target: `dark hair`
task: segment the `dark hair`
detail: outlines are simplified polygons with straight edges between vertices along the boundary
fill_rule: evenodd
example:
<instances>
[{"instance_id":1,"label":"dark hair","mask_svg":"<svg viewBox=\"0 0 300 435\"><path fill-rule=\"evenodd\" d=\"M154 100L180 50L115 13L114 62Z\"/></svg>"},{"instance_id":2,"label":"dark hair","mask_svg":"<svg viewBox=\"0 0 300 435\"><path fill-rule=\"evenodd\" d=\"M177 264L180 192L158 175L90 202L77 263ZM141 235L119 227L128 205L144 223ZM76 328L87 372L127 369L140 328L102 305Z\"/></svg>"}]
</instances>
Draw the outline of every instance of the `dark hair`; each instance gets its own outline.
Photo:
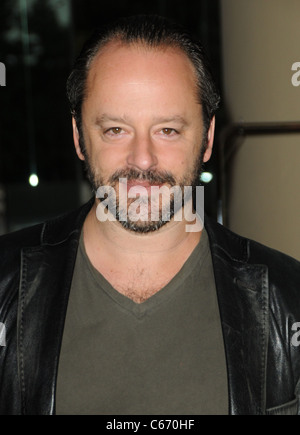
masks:
<instances>
[{"instance_id":1,"label":"dark hair","mask_svg":"<svg viewBox=\"0 0 300 435\"><path fill-rule=\"evenodd\" d=\"M196 72L199 100L202 106L205 133L209 127L211 120L219 105L220 97L206 56L202 46L198 40L193 38L187 31L180 26L163 17L155 15L137 15L132 17L121 18L110 24L97 28L89 39L85 43L75 63L67 82L67 95L69 100L71 112L76 121L77 127L81 137L81 109L85 94L85 90L87 75L92 61L100 49L108 43L112 41L119 41L126 44L137 43L141 43L151 48L164 47L176 47L182 50L186 54L193 64Z\"/></svg>"}]
</instances>

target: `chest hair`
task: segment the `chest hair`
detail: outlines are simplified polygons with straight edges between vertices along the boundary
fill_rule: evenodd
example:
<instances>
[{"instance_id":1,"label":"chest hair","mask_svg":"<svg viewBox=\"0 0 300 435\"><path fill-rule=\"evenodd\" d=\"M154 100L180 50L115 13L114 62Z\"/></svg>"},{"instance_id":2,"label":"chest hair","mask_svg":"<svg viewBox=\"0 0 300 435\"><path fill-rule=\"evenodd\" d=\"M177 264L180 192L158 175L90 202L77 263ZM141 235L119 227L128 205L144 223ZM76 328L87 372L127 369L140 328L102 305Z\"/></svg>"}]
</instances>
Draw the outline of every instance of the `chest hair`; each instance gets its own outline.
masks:
<instances>
[{"instance_id":1,"label":"chest hair","mask_svg":"<svg viewBox=\"0 0 300 435\"><path fill-rule=\"evenodd\" d=\"M165 271L162 273L155 272L151 273L147 270L140 268L141 269L128 270L124 272L110 270L101 272L113 288L136 303L142 303L151 297L163 288L174 276L174 271L168 273Z\"/></svg>"}]
</instances>

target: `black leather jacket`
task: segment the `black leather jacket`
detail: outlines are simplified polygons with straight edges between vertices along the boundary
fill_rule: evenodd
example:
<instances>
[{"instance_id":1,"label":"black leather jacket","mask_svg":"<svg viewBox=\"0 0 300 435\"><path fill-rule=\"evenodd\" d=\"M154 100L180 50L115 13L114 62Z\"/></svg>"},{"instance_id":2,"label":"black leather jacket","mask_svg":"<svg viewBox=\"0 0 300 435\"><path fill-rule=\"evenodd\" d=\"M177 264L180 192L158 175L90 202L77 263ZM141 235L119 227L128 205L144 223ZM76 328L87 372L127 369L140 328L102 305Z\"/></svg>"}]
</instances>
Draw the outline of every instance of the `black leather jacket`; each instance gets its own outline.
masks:
<instances>
[{"instance_id":1,"label":"black leather jacket","mask_svg":"<svg viewBox=\"0 0 300 435\"><path fill-rule=\"evenodd\" d=\"M223 332L227 364L230 414L299 414L300 384L300 347L296 338L295 323L300 322L300 263L283 254L237 235L206 218L205 224L210 240ZM79 210L60 218L0 238L0 322L6 326L6 346L0 347L0 414L23 414L44 415L55 414L55 393L59 357L67 305L81 228L92 203L91 201Z\"/></svg>"}]
</instances>

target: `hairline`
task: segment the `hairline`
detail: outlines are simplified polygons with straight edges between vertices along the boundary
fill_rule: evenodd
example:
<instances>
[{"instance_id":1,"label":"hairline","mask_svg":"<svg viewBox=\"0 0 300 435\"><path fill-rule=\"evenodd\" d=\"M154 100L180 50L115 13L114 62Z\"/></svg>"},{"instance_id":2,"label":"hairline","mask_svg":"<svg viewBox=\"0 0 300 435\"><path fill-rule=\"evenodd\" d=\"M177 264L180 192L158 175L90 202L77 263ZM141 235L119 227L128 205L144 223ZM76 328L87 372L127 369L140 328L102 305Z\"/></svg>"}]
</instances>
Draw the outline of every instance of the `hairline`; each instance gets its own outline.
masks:
<instances>
[{"instance_id":1,"label":"hairline","mask_svg":"<svg viewBox=\"0 0 300 435\"><path fill-rule=\"evenodd\" d=\"M108 50L109 46L116 45L123 48L129 47L142 48L146 51L172 51L175 53L181 53L187 60L191 68L191 72L193 73L194 89L196 100L202 107L202 102L199 87L200 78L196 67L188 54L180 44L171 40L163 41L156 43L151 43L146 40L141 38L130 41L121 35L115 35L100 42L86 64L86 73L82 97L82 106L87 96L87 86L89 74L92 68L93 64L101 54Z\"/></svg>"}]
</instances>

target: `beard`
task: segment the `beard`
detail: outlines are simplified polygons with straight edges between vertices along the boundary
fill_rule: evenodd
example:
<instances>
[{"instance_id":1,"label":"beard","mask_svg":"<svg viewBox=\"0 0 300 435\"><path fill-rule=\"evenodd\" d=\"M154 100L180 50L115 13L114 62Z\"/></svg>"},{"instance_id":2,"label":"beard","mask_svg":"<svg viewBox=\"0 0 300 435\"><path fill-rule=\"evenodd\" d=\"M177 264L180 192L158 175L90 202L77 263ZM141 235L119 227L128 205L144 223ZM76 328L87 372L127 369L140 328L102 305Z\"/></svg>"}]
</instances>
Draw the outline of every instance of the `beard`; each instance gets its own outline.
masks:
<instances>
[{"instance_id":1,"label":"beard","mask_svg":"<svg viewBox=\"0 0 300 435\"><path fill-rule=\"evenodd\" d=\"M115 171L108 179L104 179L101 174L97 172L91 161L85 149L85 160L84 160L87 177L95 194L100 186L108 186L113 188L116 193L116 197L114 202L109 209L114 211L114 215L123 228L133 232L143 234L152 232L158 230L172 220L177 211L183 207L185 202L190 199L195 205L195 194L196 188L200 183L200 178L203 168L203 158L206 148L203 144L194 164L188 173L184 175L181 179L177 179L172 173L167 171L151 170L142 171L132 168L126 168ZM131 184L144 182L152 186L166 186L170 189L175 187L174 194L173 191L165 201L169 203L164 205L162 197L153 205L151 198L141 196L137 199L133 199L127 198L127 208L125 211L120 200L120 178L126 179ZM130 211L130 206L138 201L141 210L146 205L148 211L140 214L142 218L137 220L132 218ZM192 186L190 198L184 196L184 186ZM157 213L157 217L155 220L151 219L151 207L156 209ZM107 198L97 198L100 203ZM165 214L165 205L168 211ZM124 213L126 217L124 220Z\"/></svg>"}]
</instances>

